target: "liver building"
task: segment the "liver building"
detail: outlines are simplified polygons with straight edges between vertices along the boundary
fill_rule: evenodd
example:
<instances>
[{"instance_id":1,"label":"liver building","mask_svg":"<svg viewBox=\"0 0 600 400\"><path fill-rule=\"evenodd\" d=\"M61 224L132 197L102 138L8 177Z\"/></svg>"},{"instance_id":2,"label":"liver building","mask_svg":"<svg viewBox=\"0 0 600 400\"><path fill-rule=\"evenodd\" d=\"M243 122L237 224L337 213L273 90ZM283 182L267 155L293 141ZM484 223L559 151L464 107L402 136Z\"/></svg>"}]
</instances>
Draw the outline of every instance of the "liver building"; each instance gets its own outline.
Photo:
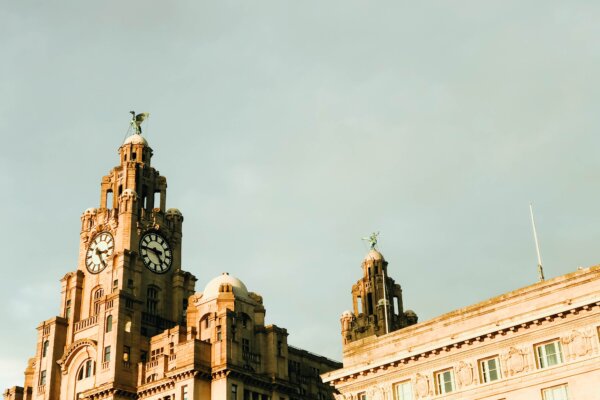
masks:
<instances>
[{"instance_id":1,"label":"liver building","mask_svg":"<svg viewBox=\"0 0 600 400\"><path fill-rule=\"evenodd\" d=\"M342 367L339 363L288 345L286 329L264 323L265 311L261 295L249 291L241 281L225 273L210 281L202 293L195 293L195 276L181 269L182 213L174 208L166 209L167 181L151 164L153 151L141 133L140 124L146 114L140 114L131 121L134 131L119 148L119 164L101 179L99 208L87 208L81 217L80 248L77 270L66 274L61 280L60 315L39 323L36 349L26 368L24 387L12 387L4 392L5 400L147 399L158 400L225 399L258 400L331 399L333 389L321 381L319 374Z\"/></svg>"}]
</instances>

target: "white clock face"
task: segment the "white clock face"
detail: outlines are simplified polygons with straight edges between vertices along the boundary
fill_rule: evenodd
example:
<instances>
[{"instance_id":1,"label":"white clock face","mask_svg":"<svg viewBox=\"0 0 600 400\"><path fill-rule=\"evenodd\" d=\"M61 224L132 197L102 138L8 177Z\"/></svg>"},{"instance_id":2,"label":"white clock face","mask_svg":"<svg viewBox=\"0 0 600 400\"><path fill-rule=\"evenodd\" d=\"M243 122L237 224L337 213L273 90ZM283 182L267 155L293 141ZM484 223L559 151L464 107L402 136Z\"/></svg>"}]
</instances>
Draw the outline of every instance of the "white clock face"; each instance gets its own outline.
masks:
<instances>
[{"instance_id":1,"label":"white clock face","mask_svg":"<svg viewBox=\"0 0 600 400\"><path fill-rule=\"evenodd\" d=\"M145 266L151 271L155 273L165 273L170 269L172 262L172 253L169 245L166 239L158 233L150 232L142 236L140 243L140 253Z\"/></svg>"},{"instance_id":2,"label":"white clock face","mask_svg":"<svg viewBox=\"0 0 600 400\"><path fill-rule=\"evenodd\" d=\"M114 240L112 235L107 232L102 232L94 237L88 248L85 261L88 271L93 274L97 274L106 268L110 257L112 256L114 248Z\"/></svg>"}]
</instances>

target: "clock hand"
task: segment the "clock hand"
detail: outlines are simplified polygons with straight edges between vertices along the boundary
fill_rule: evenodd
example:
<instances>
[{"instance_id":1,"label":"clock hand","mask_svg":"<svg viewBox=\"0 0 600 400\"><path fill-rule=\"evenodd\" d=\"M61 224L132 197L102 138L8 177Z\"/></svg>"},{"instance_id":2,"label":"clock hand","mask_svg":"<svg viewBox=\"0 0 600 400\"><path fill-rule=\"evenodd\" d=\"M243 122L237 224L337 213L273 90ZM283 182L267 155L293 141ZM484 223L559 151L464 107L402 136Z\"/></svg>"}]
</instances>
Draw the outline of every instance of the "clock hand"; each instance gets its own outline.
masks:
<instances>
[{"instance_id":1,"label":"clock hand","mask_svg":"<svg viewBox=\"0 0 600 400\"><path fill-rule=\"evenodd\" d=\"M163 254L163 252L159 250L148 246L146 246L142 247L152 252L158 256L159 256L159 259Z\"/></svg>"}]
</instances>

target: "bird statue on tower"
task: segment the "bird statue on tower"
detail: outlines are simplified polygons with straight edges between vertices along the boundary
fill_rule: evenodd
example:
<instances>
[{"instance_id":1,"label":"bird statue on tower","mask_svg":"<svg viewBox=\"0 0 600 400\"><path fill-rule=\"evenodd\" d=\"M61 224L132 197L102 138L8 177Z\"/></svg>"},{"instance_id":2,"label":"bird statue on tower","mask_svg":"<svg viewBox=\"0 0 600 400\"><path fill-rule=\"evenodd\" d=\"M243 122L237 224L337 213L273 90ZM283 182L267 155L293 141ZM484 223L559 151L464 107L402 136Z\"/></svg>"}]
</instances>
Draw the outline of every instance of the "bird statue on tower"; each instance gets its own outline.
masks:
<instances>
[{"instance_id":1,"label":"bird statue on tower","mask_svg":"<svg viewBox=\"0 0 600 400\"><path fill-rule=\"evenodd\" d=\"M131 125L134 129L135 134L137 134L141 135L142 131L141 126L142 122L146 120L149 116L149 113L146 112L135 115L135 111L129 111L132 115Z\"/></svg>"}]
</instances>

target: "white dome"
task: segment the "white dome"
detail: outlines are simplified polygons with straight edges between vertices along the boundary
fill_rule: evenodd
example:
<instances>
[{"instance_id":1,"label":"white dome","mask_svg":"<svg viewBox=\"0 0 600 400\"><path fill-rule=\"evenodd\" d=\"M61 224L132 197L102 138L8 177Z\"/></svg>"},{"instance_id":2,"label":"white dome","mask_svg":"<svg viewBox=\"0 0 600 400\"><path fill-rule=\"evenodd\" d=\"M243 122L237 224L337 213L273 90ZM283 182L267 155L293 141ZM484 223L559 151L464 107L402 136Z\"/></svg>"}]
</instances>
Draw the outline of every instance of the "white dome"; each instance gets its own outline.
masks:
<instances>
[{"instance_id":1,"label":"white dome","mask_svg":"<svg viewBox=\"0 0 600 400\"><path fill-rule=\"evenodd\" d=\"M202 300L212 299L218 296L220 292L220 288L222 284L228 284L232 287L235 297L239 297L248 298L248 291L244 283L240 280L232 276L227 273L222 273L221 275L214 278L207 284L203 292Z\"/></svg>"},{"instance_id":2,"label":"white dome","mask_svg":"<svg viewBox=\"0 0 600 400\"><path fill-rule=\"evenodd\" d=\"M175 208L169 208L166 212L166 214L174 214L180 216L182 216L182 214L179 209Z\"/></svg>"},{"instance_id":3,"label":"white dome","mask_svg":"<svg viewBox=\"0 0 600 400\"><path fill-rule=\"evenodd\" d=\"M348 310L347 310L343 312L341 316L344 317L354 317L354 315L352 311Z\"/></svg>"},{"instance_id":4,"label":"white dome","mask_svg":"<svg viewBox=\"0 0 600 400\"><path fill-rule=\"evenodd\" d=\"M384 258L382 254L378 251L374 249L371 249L367 255L365 256L364 261L365 261L374 260L372 261L384 260Z\"/></svg>"},{"instance_id":5,"label":"white dome","mask_svg":"<svg viewBox=\"0 0 600 400\"><path fill-rule=\"evenodd\" d=\"M142 144L146 146L149 145L147 141L142 135L138 134L134 134L126 138L123 144Z\"/></svg>"}]
</instances>

